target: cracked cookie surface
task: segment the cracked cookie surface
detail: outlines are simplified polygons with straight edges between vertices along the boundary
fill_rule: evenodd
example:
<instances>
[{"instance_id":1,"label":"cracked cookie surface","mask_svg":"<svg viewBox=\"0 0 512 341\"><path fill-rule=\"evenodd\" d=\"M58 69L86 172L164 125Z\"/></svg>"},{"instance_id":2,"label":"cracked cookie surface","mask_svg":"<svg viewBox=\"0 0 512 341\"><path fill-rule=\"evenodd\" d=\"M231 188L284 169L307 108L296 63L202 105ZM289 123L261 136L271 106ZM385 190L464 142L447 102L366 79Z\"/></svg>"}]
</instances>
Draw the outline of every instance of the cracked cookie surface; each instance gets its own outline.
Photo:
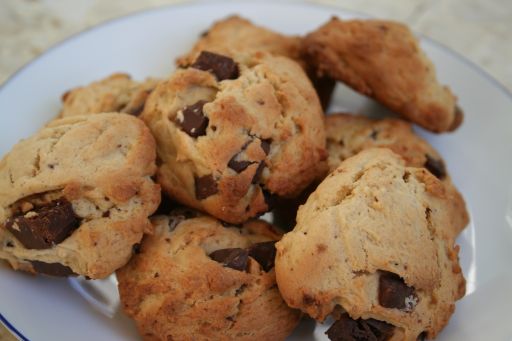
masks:
<instances>
[{"instance_id":1,"label":"cracked cookie surface","mask_svg":"<svg viewBox=\"0 0 512 341\"><path fill-rule=\"evenodd\" d=\"M71 89L62 96L62 108L59 114L59 118L78 115L92 114L110 112L120 112L132 115L137 116L142 112L147 97L157 84L159 80L149 78L142 82L132 80L128 74L120 73L115 73L99 81L94 82L88 85Z\"/></svg>"},{"instance_id":2,"label":"cracked cookie surface","mask_svg":"<svg viewBox=\"0 0 512 341\"><path fill-rule=\"evenodd\" d=\"M159 160L158 181L170 196L184 204L209 213L222 220L232 223L239 223L269 210L272 196L290 197L297 194L311 182L325 174L326 168L325 136L322 111L315 92L300 66L290 59L265 54L241 55L234 59L204 51L191 67L179 70L154 90L148 99L141 117L148 125L156 138Z\"/></svg>"},{"instance_id":3,"label":"cracked cookie surface","mask_svg":"<svg viewBox=\"0 0 512 341\"><path fill-rule=\"evenodd\" d=\"M360 93L372 97L384 105L405 118L433 132L442 132L455 130L462 122L464 116L456 104L456 98L447 86L440 85L437 79L434 66L421 49L416 39L407 26L396 22L380 20L341 20L335 17L304 38L303 49L307 59L316 69L319 75L327 75L345 83Z\"/></svg>"},{"instance_id":4,"label":"cracked cookie surface","mask_svg":"<svg viewBox=\"0 0 512 341\"><path fill-rule=\"evenodd\" d=\"M267 223L260 220L247 221L242 227L228 226L215 219L187 209L172 212L169 216L158 216L153 218L154 234L145 236L141 244L140 250L126 266L117 271L121 301L124 311L135 320L140 333L144 340L284 340L296 326L300 317L299 311L288 308L280 296L275 280L273 244L281 235Z\"/></svg>"},{"instance_id":5,"label":"cracked cookie surface","mask_svg":"<svg viewBox=\"0 0 512 341\"><path fill-rule=\"evenodd\" d=\"M0 258L6 259L15 269L45 273L51 275L69 275L76 274L96 278L106 277L127 262L132 252L132 246L141 240L144 232L151 232L151 226L148 216L154 212L160 202L160 188L150 179L155 172L155 141L142 121L129 115L118 113L105 113L100 115L73 116L53 121L31 137L18 143L0 162Z\"/></svg>"},{"instance_id":6,"label":"cracked cookie surface","mask_svg":"<svg viewBox=\"0 0 512 341\"><path fill-rule=\"evenodd\" d=\"M414 167L424 167L445 184L451 209L453 220L449 227L452 228L455 237L465 228L469 221L469 217L463 197L455 187L448 174L444 161L441 156L429 143L414 132L411 124L402 120L389 118L383 119L374 119L359 115L340 113L325 116L325 126L327 138L328 163L330 172L334 171L342 161L366 149L378 147L383 148L388 148L403 158L407 166Z\"/></svg>"},{"instance_id":7,"label":"cracked cookie surface","mask_svg":"<svg viewBox=\"0 0 512 341\"><path fill-rule=\"evenodd\" d=\"M320 321L331 315L338 319L330 333L334 334L348 326L356 330L367 325L379 325L380 332L390 336L382 340L415 340L424 332L429 339L435 337L448 321L455 308L454 302L464 295L465 283L458 261L458 248L445 227L451 222L446 209L447 200L442 183L425 169L405 166L404 160L388 149L367 149L346 160L323 181L299 210L295 229L277 242L276 273L279 288L286 302L292 307L298 308Z\"/></svg>"}]
</instances>

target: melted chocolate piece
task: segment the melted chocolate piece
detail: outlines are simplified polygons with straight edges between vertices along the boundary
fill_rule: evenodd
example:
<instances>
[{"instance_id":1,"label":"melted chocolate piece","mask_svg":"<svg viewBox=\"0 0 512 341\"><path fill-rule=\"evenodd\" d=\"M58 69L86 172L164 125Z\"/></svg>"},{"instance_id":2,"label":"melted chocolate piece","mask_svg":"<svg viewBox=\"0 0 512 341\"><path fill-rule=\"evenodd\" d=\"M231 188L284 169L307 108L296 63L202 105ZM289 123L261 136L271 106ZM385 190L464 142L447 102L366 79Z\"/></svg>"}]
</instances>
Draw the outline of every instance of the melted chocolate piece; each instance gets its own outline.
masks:
<instances>
[{"instance_id":1,"label":"melted chocolate piece","mask_svg":"<svg viewBox=\"0 0 512 341\"><path fill-rule=\"evenodd\" d=\"M264 151L266 155L268 155L270 151L270 148L272 140L270 139L263 139L265 140L261 140L261 147L263 151Z\"/></svg>"},{"instance_id":2,"label":"melted chocolate piece","mask_svg":"<svg viewBox=\"0 0 512 341\"><path fill-rule=\"evenodd\" d=\"M237 65L233 59L226 56L221 55L206 51L202 51L199 56L196 60L190 67L205 71L209 71L215 75L218 81L229 79L234 79L238 78L239 74L239 70Z\"/></svg>"},{"instance_id":3,"label":"melted chocolate piece","mask_svg":"<svg viewBox=\"0 0 512 341\"><path fill-rule=\"evenodd\" d=\"M37 207L28 212L8 219L5 226L23 245L26 249L46 249L51 248L55 245L60 243L70 236L75 229L79 227L79 219L74 212L71 203L65 199L61 198L53 201L43 206Z\"/></svg>"},{"instance_id":4,"label":"melted chocolate piece","mask_svg":"<svg viewBox=\"0 0 512 341\"><path fill-rule=\"evenodd\" d=\"M249 256L256 260L266 272L270 271L274 267L274 263L276 255L276 250L275 245L276 241L267 241L269 242L264 242L253 244L248 250Z\"/></svg>"},{"instance_id":5,"label":"melted chocolate piece","mask_svg":"<svg viewBox=\"0 0 512 341\"><path fill-rule=\"evenodd\" d=\"M71 268L59 263L48 263L32 260L34 261L30 261L34 270L38 273L53 276L63 277L72 276L78 275L72 271Z\"/></svg>"},{"instance_id":6,"label":"melted chocolate piece","mask_svg":"<svg viewBox=\"0 0 512 341\"><path fill-rule=\"evenodd\" d=\"M225 249L216 250L209 255L211 259L217 262L222 263L226 266L236 270L243 271L247 270L249 252L245 249L237 248L229 248Z\"/></svg>"},{"instance_id":7,"label":"melted chocolate piece","mask_svg":"<svg viewBox=\"0 0 512 341\"><path fill-rule=\"evenodd\" d=\"M368 319L366 320L362 319L354 320L349 317L348 314L343 314L325 333L331 341L384 341L388 340L392 337L395 327L391 324L373 319Z\"/></svg>"},{"instance_id":8,"label":"melted chocolate piece","mask_svg":"<svg viewBox=\"0 0 512 341\"><path fill-rule=\"evenodd\" d=\"M255 172L252 180L252 184L254 184L258 183L261 177L263 171L265 167L266 166L265 161L260 161L260 162Z\"/></svg>"},{"instance_id":9,"label":"melted chocolate piece","mask_svg":"<svg viewBox=\"0 0 512 341\"><path fill-rule=\"evenodd\" d=\"M238 157L239 153L237 153L232 157L228 163L228 167L239 173L243 172L249 165L253 163L254 162L243 160L237 161L236 158Z\"/></svg>"},{"instance_id":10,"label":"melted chocolate piece","mask_svg":"<svg viewBox=\"0 0 512 341\"><path fill-rule=\"evenodd\" d=\"M192 105L185 107L182 111L183 116L183 120L176 120L177 123L185 133L192 137L202 136L206 134L206 128L208 127L209 119L204 115L203 111L203 107L208 101L201 100Z\"/></svg>"},{"instance_id":11,"label":"melted chocolate piece","mask_svg":"<svg viewBox=\"0 0 512 341\"><path fill-rule=\"evenodd\" d=\"M195 195L198 200L202 200L207 198L212 195L216 194L218 192L218 188L217 183L211 174L200 177L195 177Z\"/></svg>"},{"instance_id":12,"label":"melted chocolate piece","mask_svg":"<svg viewBox=\"0 0 512 341\"><path fill-rule=\"evenodd\" d=\"M443 161L432 158L430 155L426 154L427 159L424 165L424 167L428 170L435 176L439 179L442 179L446 177L446 170Z\"/></svg>"},{"instance_id":13,"label":"melted chocolate piece","mask_svg":"<svg viewBox=\"0 0 512 341\"><path fill-rule=\"evenodd\" d=\"M407 286L401 277L391 272L381 272L379 279L379 289L378 297L380 305L386 308L394 308L408 311L413 309L418 299L415 293L415 288ZM409 302L405 302L407 298Z\"/></svg>"}]
</instances>

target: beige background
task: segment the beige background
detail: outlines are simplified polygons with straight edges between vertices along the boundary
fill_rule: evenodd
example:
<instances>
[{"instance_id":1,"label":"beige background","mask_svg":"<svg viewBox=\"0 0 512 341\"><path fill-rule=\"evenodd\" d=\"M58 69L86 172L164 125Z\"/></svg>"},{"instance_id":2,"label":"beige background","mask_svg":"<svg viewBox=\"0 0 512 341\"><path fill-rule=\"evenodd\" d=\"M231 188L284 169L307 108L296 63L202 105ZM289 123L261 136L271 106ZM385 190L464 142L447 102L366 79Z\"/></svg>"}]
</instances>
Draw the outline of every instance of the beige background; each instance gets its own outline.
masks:
<instances>
[{"instance_id":1,"label":"beige background","mask_svg":"<svg viewBox=\"0 0 512 341\"><path fill-rule=\"evenodd\" d=\"M481 67L512 91L512 1L508 0L347 0L317 0L312 2L321 3L366 13L376 17L398 20L409 24L413 29L448 46ZM0 84L10 77L15 71L53 45L75 33L109 19L146 9L169 4L186 2L173 0L72 0L0 0ZM16 340L0 325L0 340Z\"/></svg>"}]
</instances>

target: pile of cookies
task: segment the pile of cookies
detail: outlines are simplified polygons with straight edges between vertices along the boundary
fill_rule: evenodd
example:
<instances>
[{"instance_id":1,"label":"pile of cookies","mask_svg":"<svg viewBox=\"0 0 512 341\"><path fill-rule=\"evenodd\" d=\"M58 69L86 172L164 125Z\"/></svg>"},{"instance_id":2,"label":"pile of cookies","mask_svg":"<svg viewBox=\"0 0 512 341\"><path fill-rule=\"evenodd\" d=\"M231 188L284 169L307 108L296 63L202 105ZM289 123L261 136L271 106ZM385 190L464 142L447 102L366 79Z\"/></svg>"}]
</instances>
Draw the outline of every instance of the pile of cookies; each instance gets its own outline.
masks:
<instances>
[{"instance_id":1,"label":"pile of cookies","mask_svg":"<svg viewBox=\"0 0 512 341\"><path fill-rule=\"evenodd\" d=\"M198 39L190 52L177 59L177 69L169 78L137 81L122 73L64 93L60 115L31 137L18 143L0 162L0 254L14 269L56 276L83 276L94 280L116 273L124 312L134 320L144 340L282 340L289 336L305 313L321 323L329 316L335 320L326 333L331 340L417 340L435 337L447 323L465 289L455 239L469 222L464 200L451 181L440 154L414 132L410 122L437 133L455 130L464 118L450 89L439 84L433 67L406 26L390 21L333 19L304 37L280 35L236 16L217 22ZM325 115L336 80L376 100L403 118L377 119L346 113ZM280 217L290 222L289 232L257 218L272 209L277 223Z\"/></svg>"}]
</instances>

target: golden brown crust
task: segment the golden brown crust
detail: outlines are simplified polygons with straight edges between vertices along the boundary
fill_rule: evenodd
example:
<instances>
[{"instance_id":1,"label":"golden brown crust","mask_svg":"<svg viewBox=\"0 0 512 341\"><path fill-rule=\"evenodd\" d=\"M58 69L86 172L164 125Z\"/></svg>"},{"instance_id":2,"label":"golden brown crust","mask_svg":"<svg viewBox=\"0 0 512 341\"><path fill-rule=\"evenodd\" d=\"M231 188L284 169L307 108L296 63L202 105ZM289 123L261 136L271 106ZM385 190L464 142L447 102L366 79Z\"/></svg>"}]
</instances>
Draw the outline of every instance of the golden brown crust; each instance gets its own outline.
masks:
<instances>
[{"instance_id":1,"label":"golden brown crust","mask_svg":"<svg viewBox=\"0 0 512 341\"><path fill-rule=\"evenodd\" d=\"M59 114L59 118L78 115L91 114L110 112L120 112L138 116L143 109L147 97L157 84L158 80L149 78L142 82L133 81L128 74L120 73L115 73L99 81L94 82L86 86L74 88L65 93L62 97L62 108Z\"/></svg>"},{"instance_id":2,"label":"golden brown crust","mask_svg":"<svg viewBox=\"0 0 512 341\"><path fill-rule=\"evenodd\" d=\"M155 142L148 129L141 121L129 115L117 113L106 113L101 115L74 116L53 121L33 136L18 143L0 163L0 253L0 257L9 260L14 267L29 267L27 261L34 260L49 263L59 263L69 267L76 273L93 278L105 277L127 262L132 253L132 246L140 241L144 232L151 232L151 227L148 216L154 212L160 202L160 189L150 178L155 172ZM15 212L18 207L29 206L36 200L43 203L62 197L71 202L74 212L81 220L80 226L64 241L48 249L26 249L3 225Z\"/></svg>"},{"instance_id":3,"label":"golden brown crust","mask_svg":"<svg viewBox=\"0 0 512 341\"><path fill-rule=\"evenodd\" d=\"M235 15L216 22L204 33L187 54L178 58L176 62L179 67L188 67L193 63L202 51L208 51L231 56L243 53L247 53L264 52L279 56L284 56L290 58L303 65L304 64L301 58L301 38L297 36L286 36L262 27L255 25L248 20Z\"/></svg>"},{"instance_id":4,"label":"golden brown crust","mask_svg":"<svg viewBox=\"0 0 512 341\"><path fill-rule=\"evenodd\" d=\"M446 227L450 222L442 183L425 169L406 167L402 159L388 149L368 149L346 160L324 180L299 210L295 229L277 243L276 272L279 287L285 301L292 307L297 307L320 321L340 306L353 318L372 318L387 322L397 327L396 332L403 333L403 340L415 340L420 333L426 331L428 339L435 337L448 321L454 310L454 302L464 295L464 279L461 273L457 257L458 247L454 247L454 240L446 232ZM407 285L414 288L418 299L408 311L384 307L379 304L378 291L380 271L391 272L401 277Z\"/></svg>"},{"instance_id":5,"label":"golden brown crust","mask_svg":"<svg viewBox=\"0 0 512 341\"><path fill-rule=\"evenodd\" d=\"M448 87L440 85L437 80L434 66L420 48L416 39L406 26L395 22L380 20L350 20L344 21L334 17L328 22L304 38L303 49L308 61L315 66L319 75L328 75L347 84L356 90L375 99L407 119L434 132L454 131L462 121L462 113L456 106L456 99Z\"/></svg>"},{"instance_id":6,"label":"golden brown crust","mask_svg":"<svg viewBox=\"0 0 512 341\"><path fill-rule=\"evenodd\" d=\"M464 199L452 182L446 171L442 157L428 142L415 133L410 123L397 119L372 119L364 116L341 113L325 116L329 171L334 171L342 161L366 149L378 147L389 148L404 159L408 167L428 167L428 160L433 160L440 165L442 175L439 177L445 185L450 207L452 207L453 220L450 226L453 230L454 237L458 235L469 222L469 215L466 209Z\"/></svg>"},{"instance_id":7,"label":"golden brown crust","mask_svg":"<svg viewBox=\"0 0 512 341\"><path fill-rule=\"evenodd\" d=\"M280 295L275 283L275 273L273 269L268 272L263 271L257 262L250 258L248 272L231 269L211 259L208 255L215 250L238 247L245 248L254 243L278 239L279 235L270 225L262 221L250 221L240 228L222 226L220 222L207 216L189 217L175 213L170 216L161 216L153 219L155 234L144 237L139 254L135 255L128 265L118 271L119 290L124 311L135 320L140 333L146 340L284 340L296 326L300 317L300 313L287 307Z\"/></svg>"},{"instance_id":8,"label":"golden brown crust","mask_svg":"<svg viewBox=\"0 0 512 341\"><path fill-rule=\"evenodd\" d=\"M285 197L297 194L311 182L325 173L325 140L322 113L316 94L301 68L290 59L261 54L239 56L236 60L241 71L238 79L217 81L211 73L192 68L178 70L169 80L162 83L151 94L141 117L149 126L157 141L158 154L161 161L158 171L158 181L169 195L184 204L205 211L218 218L231 223L240 223L268 210L264 191ZM202 110L209 122L205 134L194 138L182 130L177 122L183 114L183 108L200 100L207 101ZM196 196L197 178L211 175L217 191L200 200ZM238 172L228 166L229 161L236 155L243 160L249 160L250 164L243 171ZM255 177L261 164L264 168L260 177ZM265 142L269 144L268 156L263 146Z\"/></svg>"}]
</instances>

